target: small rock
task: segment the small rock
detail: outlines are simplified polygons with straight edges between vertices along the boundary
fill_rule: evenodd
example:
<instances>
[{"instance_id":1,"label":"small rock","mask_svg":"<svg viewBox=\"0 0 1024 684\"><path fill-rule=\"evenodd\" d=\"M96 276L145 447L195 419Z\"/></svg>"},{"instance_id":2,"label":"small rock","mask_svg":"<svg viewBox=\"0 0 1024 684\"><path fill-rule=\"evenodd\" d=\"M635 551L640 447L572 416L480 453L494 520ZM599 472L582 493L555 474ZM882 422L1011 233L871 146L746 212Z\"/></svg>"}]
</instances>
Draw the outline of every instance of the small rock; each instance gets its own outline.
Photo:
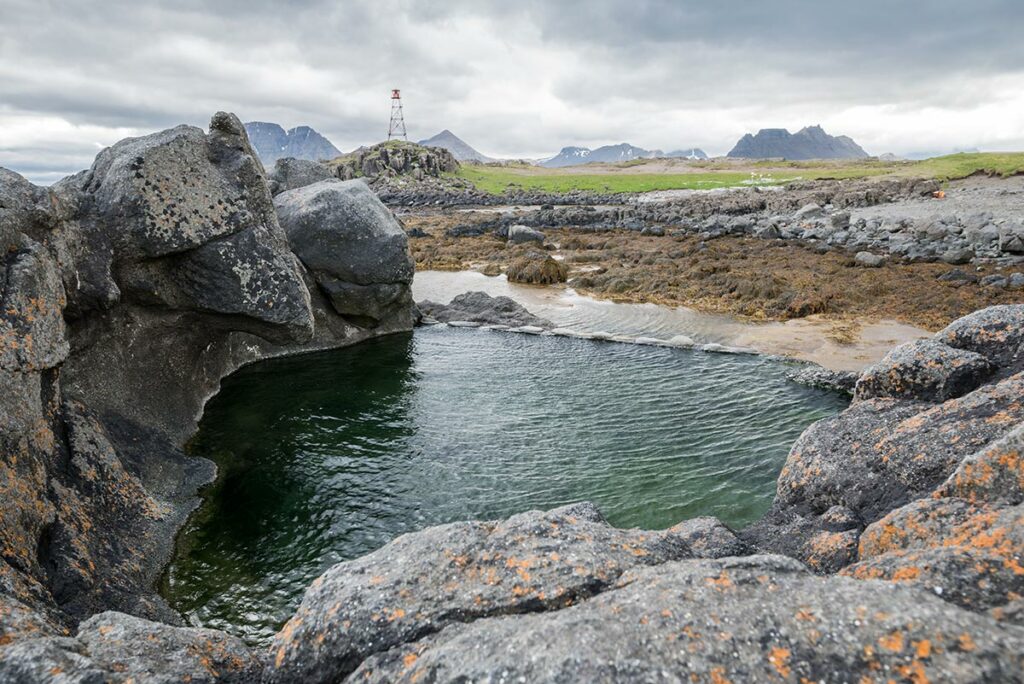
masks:
<instances>
[{"instance_id":1,"label":"small rock","mask_svg":"<svg viewBox=\"0 0 1024 684\"><path fill-rule=\"evenodd\" d=\"M869 268L877 268L882 266L886 260L884 256L874 254L866 251L856 253L855 258L856 265Z\"/></svg>"}]
</instances>

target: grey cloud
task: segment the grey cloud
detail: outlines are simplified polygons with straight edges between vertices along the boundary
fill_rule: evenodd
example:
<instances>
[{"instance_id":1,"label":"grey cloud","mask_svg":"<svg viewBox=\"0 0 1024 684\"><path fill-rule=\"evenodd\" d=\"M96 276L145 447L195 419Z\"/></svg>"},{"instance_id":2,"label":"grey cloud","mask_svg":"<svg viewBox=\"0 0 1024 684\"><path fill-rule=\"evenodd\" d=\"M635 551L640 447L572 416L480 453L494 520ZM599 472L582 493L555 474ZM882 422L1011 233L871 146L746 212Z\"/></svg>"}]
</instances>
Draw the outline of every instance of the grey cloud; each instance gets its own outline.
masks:
<instances>
[{"instance_id":1,"label":"grey cloud","mask_svg":"<svg viewBox=\"0 0 1024 684\"><path fill-rule=\"evenodd\" d=\"M818 122L862 106L884 107L892 116L921 114L928 108L968 112L1006 96L994 86L998 77L1024 78L1024 51L1019 47L1024 5L1017 0L812 2L807 0L711 3L704 0L523 0L513 3L496 0L298 0L188 0L83 2L72 0L0 0L0 104L19 116L58 117L73 125L151 131L184 122L203 126L213 111L228 108L244 118L313 125L345 149L380 139L386 126L388 88L403 87L411 131L418 138L449 127L481 149L496 154L534 156L568 144L597 144L622 141L661 147L705 145L723 153L747 127ZM0 145L0 164L47 174L76 171L95 141L83 139L73 155L46 140ZM983 123L950 134L949 147L978 145L992 126ZM1018 127L995 143L1024 144L1024 120ZM869 149L881 123L861 132ZM673 129L672 118L687 121L692 130ZM905 140L907 150L933 139ZM534 96L536 112L523 106Z\"/></svg>"}]
</instances>

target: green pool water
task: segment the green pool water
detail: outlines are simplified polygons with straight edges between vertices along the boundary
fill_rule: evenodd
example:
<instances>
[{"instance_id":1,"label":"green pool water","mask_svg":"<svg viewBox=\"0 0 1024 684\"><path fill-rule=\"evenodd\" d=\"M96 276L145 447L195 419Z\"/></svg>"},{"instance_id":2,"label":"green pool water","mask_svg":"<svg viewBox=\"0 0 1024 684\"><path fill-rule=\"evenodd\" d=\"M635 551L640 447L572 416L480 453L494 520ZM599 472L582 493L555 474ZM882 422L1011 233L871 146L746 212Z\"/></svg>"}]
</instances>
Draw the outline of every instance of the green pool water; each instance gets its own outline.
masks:
<instances>
[{"instance_id":1,"label":"green pool water","mask_svg":"<svg viewBox=\"0 0 1024 684\"><path fill-rule=\"evenodd\" d=\"M595 501L614 526L664 528L691 516L713 515L736 527L751 522L766 510L790 445L808 424L845 408L846 400L835 394L802 387L785 379L786 364L773 359L436 326L331 352L271 361L246 368L225 380L222 390L209 404L190 451L217 461L222 474L179 539L179 553L166 574L163 593L192 623L223 629L258 644L270 637L291 614L308 584L332 564L371 552L398 535L441 523L467 519L493 519L582 500Z\"/></svg>"}]
</instances>

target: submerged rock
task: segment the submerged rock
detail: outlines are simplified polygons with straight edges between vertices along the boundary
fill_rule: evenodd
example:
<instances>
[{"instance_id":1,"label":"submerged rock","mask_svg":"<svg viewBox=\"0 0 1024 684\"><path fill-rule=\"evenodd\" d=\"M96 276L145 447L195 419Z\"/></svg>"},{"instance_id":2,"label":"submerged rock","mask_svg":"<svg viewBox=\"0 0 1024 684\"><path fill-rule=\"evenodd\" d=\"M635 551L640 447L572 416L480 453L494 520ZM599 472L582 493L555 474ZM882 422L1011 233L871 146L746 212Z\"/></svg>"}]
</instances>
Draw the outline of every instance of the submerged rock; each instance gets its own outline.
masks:
<instances>
[{"instance_id":1,"label":"submerged rock","mask_svg":"<svg viewBox=\"0 0 1024 684\"><path fill-rule=\"evenodd\" d=\"M508 297L493 297L483 292L475 291L458 295L446 305L433 302L427 300L417 303L418 308L427 316L441 322L468 321L486 325L497 325L514 327L531 326L547 329L553 327L550 322L532 314L519 303Z\"/></svg>"}]
</instances>

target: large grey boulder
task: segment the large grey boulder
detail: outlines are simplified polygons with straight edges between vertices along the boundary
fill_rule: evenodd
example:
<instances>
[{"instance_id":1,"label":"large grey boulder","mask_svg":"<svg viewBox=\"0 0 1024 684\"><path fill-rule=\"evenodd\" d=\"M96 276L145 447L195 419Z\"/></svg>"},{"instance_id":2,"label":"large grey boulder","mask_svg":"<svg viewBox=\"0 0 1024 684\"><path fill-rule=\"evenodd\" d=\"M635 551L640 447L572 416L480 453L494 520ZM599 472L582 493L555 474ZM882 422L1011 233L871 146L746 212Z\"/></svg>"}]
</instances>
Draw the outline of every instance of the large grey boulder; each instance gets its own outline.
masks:
<instances>
[{"instance_id":1,"label":"large grey boulder","mask_svg":"<svg viewBox=\"0 0 1024 684\"><path fill-rule=\"evenodd\" d=\"M508 242L511 244L520 244L531 243L542 244L545 239L544 233L524 225L511 225L508 230Z\"/></svg>"},{"instance_id":2,"label":"large grey boulder","mask_svg":"<svg viewBox=\"0 0 1024 684\"><path fill-rule=\"evenodd\" d=\"M313 275L339 314L375 321L383 320L392 310L410 307L413 265L408 249L407 235L392 214L363 181L321 181L279 194L273 200L292 249Z\"/></svg>"},{"instance_id":3,"label":"large grey boulder","mask_svg":"<svg viewBox=\"0 0 1024 684\"><path fill-rule=\"evenodd\" d=\"M1024 632L1003 629L988 617L974 615L916 590L885 583L815 577L793 560L776 556L754 557L680 561L630 570L621 576L610 591L562 610L470 621L395 647L365 660L352 676L351 681L384 682L522 681L527 682L656 682L693 681L722 682L871 682L878 676L906 681L978 682L1018 680L1023 662Z\"/></svg>"},{"instance_id":4,"label":"large grey boulder","mask_svg":"<svg viewBox=\"0 0 1024 684\"><path fill-rule=\"evenodd\" d=\"M298 159L290 158L277 159L274 168L268 176L268 186L272 195L334 178L330 169L325 165L319 162L305 159Z\"/></svg>"},{"instance_id":5,"label":"large grey boulder","mask_svg":"<svg viewBox=\"0 0 1024 684\"><path fill-rule=\"evenodd\" d=\"M881 360L864 371L857 382L854 397L859 400L877 398L904 398L940 402L962 395L976 388L991 375L996 368L985 356L969 351L950 347L934 340L918 340L896 347Z\"/></svg>"},{"instance_id":6,"label":"large grey boulder","mask_svg":"<svg viewBox=\"0 0 1024 684\"><path fill-rule=\"evenodd\" d=\"M184 126L120 142L102 151L91 169L59 183L52 189L70 225L62 242L71 256L63 274L73 313L80 316L92 310L107 310L123 298L176 310L194 310L230 318L224 327L247 330L279 342L308 340L314 329L309 296L299 267L278 224L263 172L236 117L220 112L212 118L209 135L196 127Z\"/></svg>"},{"instance_id":7,"label":"large grey boulder","mask_svg":"<svg viewBox=\"0 0 1024 684\"><path fill-rule=\"evenodd\" d=\"M698 556L714 556L746 549L724 526L706 520L663 531L620 530L610 526L592 504L577 504L545 512L527 512L500 522L466 522L440 526L400 537L368 556L335 566L311 585L295 615L274 639L265 680L271 682L334 682L351 672L365 659L459 623L502 615L561 609L608 589L630 568Z\"/></svg>"}]
</instances>

